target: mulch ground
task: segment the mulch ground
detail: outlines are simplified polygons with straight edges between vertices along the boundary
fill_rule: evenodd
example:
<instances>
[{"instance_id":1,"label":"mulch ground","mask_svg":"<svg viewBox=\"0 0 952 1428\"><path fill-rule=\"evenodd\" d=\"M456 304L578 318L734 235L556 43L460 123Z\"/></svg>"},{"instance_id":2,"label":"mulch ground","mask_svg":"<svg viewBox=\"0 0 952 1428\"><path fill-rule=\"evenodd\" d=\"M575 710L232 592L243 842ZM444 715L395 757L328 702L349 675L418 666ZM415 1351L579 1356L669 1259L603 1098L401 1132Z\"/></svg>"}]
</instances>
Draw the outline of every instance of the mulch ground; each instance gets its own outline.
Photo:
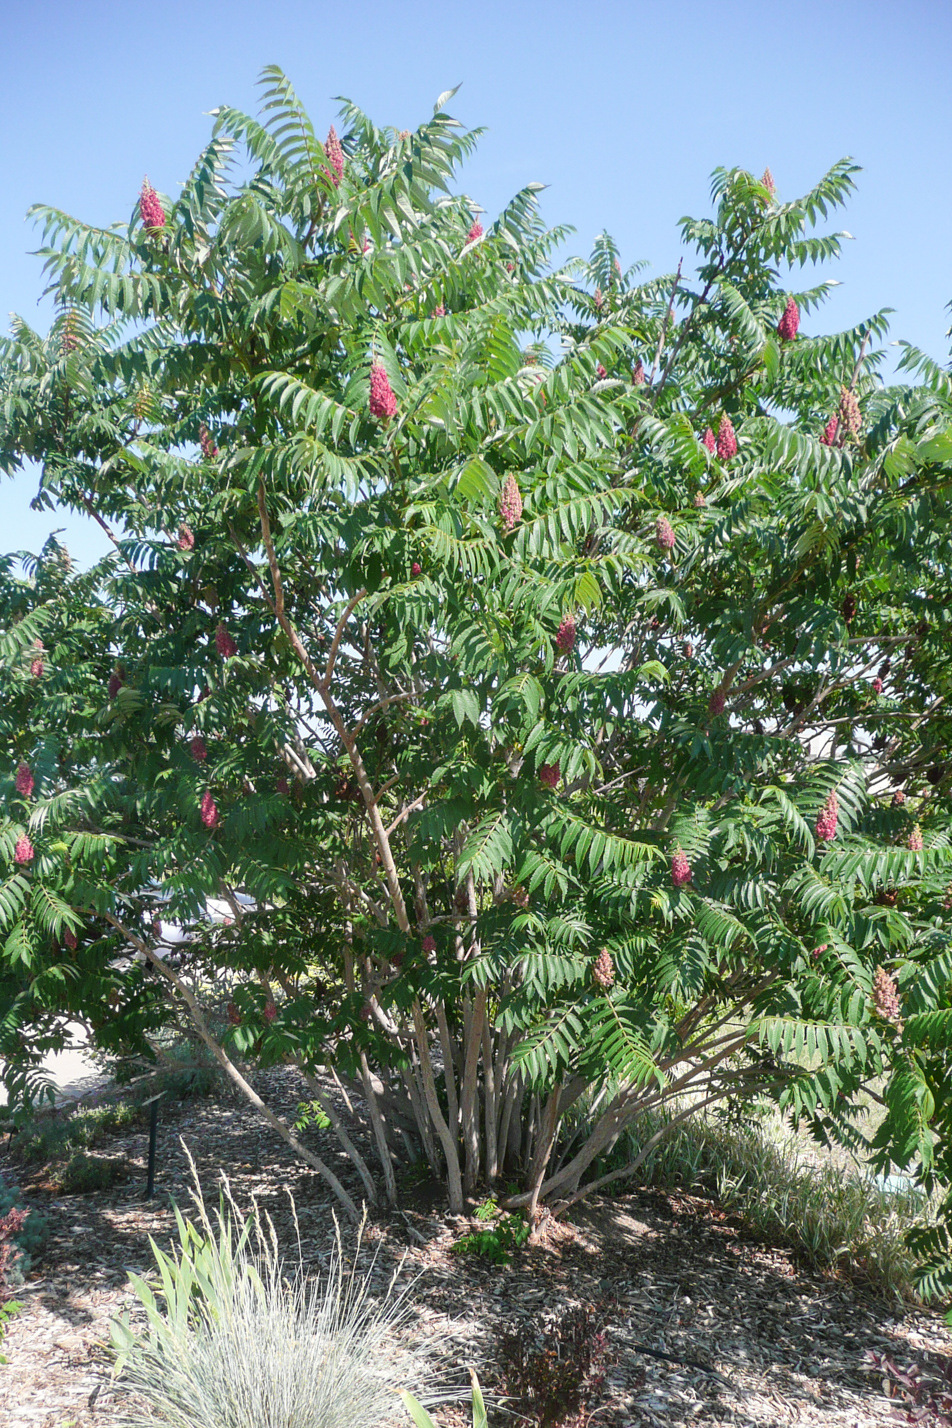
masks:
<instances>
[{"instance_id":1,"label":"mulch ground","mask_svg":"<svg viewBox=\"0 0 952 1428\"><path fill-rule=\"evenodd\" d=\"M533 1423L501 1400L498 1344L509 1333L537 1341L548 1320L573 1304L605 1305L611 1365L590 1422L608 1428L656 1428L712 1422L743 1428L782 1428L796 1424L860 1427L897 1421L880 1379L863 1364L866 1350L885 1351L902 1364L922 1353L952 1365L952 1334L939 1315L886 1305L850 1284L806 1273L788 1251L764 1246L704 1197L637 1192L593 1202L574 1220L500 1266L451 1249L477 1222L447 1216L432 1186L407 1191L400 1213L372 1215L364 1231L360 1263L382 1292L396 1269L399 1285L412 1282L413 1336L448 1384L465 1384L472 1364L488 1394L491 1425ZM124 1403L105 1352L110 1317L133 1301L127 1276L151 1269L150 1235L166 1246L174 1234L171 1199L187 1207L190 1174L183 1142L196 1162L208 1205L217 1205L217 1176L225 1168L238 1204L259 1203L271 1212L283 1246L292 1253L297 1240L286 1192L293 1193L305 1262L319 1274L334 1245L333 1201L323 1185L239 1104L198 1101L162 1110L156 1198L143 1201L147 1139L144 1131L116 1139L107 1149L129 1159L131 1177L107 1191L64 1197L2 1150L0 1175L18 1185L50 1222L51 1236L19 1297L24 1306L2 1343L9 1362L0 1368L0 1422L7 1428L117 1428ZM291 1071L268 1073L269 1099L289 1114L305 1094ZM357 1198L359 1184L328 1133L318 1136L321 1151ZM470 1422L463 1400L433 1409L443 1428Z\"/></svg>"}]
</instances>

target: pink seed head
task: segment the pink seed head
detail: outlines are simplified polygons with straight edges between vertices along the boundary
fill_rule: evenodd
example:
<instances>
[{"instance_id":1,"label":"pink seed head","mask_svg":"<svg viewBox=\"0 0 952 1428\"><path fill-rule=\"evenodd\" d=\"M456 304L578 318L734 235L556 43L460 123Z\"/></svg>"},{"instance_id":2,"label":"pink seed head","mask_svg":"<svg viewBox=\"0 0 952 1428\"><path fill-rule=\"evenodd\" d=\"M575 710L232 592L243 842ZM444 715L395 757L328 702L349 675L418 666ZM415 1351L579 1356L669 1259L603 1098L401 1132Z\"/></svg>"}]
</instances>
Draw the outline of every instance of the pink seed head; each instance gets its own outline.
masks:
<instances>
[{"instance_id":1,"label":"pink seed head","mask_svg":"<svg viewBox=\"0 0 952 1428\"><path fill-rule=\"evenodd\" d=\"M836 837L838 813L838 801L835 793L831 791L826 802L818 815L816 825L816 836L818 840L826 842L832 841Z\"/></svg>"},{"instance_id":2,"label":"pink seed head","mask_svg":"<svg viewBox=\"0 0 952 1428\"><path fill-rule=\"evenodd\" d=\"M574 649L577 633L573 615L569 614L564 616L558 628L555 639L556 648L561 653L570 653Z\"/></svg>"},{"instance_id":3,"label":"pink seed head","mask_svg":"<svg viewBox=\"0 0 952 1428\"><path fill-rule=\"evenodd\" d=\"M196 735L190 740L189 749L192 757L198 762L203 762L207 760L208 751L204 738L200 735Z\"/></svg>"},{"instance_id":4,"label":"pink seed head","mask_svg":"<svg viewBox=\"0 0 952 1428\"><path fill-rule=\"evenodd\" d=\"M435 953L437 949L435 940L432 935L428 934L423 937L421 945L424 953L428 955Z\"/></svg>"},{"instance_id":5,"label":"pink seed head","mask_svg":"<svg viewBox=\"0 0 952 1428\"><path fill-rule=\"evenodd\" d=\"M230 1024L234 1026L241 1026L242 1019L240 1011L237 1005L234 1001L229 1001L227 1008L227 1017Z\"/></svg>"},{"instance_id":6,"label":"pink seed head","mask_svg":"<svg viewBox=\"0 0 952 1428\"><path fill-rule=\"evenodd\" d=\"M213 440L205 423L201 423L199 429L199 438L202 455L204 459L209 460L214 459L218 454L218 449Z\"/></svg>"},{"instance_id":7,"label":"pink seed head","mask_svg":"<svg viewBox=\"0 0 952 1428\"><path fill-rule=\"evenodd\" d=\"M124 686L124 680L118 671L114 671L108 680L107 689L107 694L110 699L115 699L119 690Z\"/></svg>"},{"instance_id":8,"label":"pink seed head","mask_svg":"<svg viewBox=\"0 0 952 1428\"><path fill-rule=\"evenodd\" d=\"M761 179L761 183L767 190L771 197L775 195L776 187L775 182L771 170L768 165L765 169Z\"/></svg>"},{"instance_id":9,"label":"pink seed head","mask_svg":"<svg viewBox=\"0 0 952 1428\"><path fill-rule=\"evenodd\" d=\"M797 335L800 319L799 307L791 296L788 301L784 312L778 325L777 332L782 342L792 341Z\"/></svg>"},{"instance_id":10,"label":"pink seed head","mask_svg":"<svg viewBox=\"0 0 952 1428\"><path fill-rule=\"evenodd\" d=\"M63 941L66 947L71 951L75 951L77 947L77 939L72 930L67 928L63 934Z\"/></svg>"},{"instance_id":11,"label":"pink seed head","mask_svg":"<svg viewBox=\"0 0 952 1428\"><path fill-rule=\"evenodd\" d=\"M837 437L839 422L838 417L832 416L827 423L820 438L820 443L832 447Z\"/></svg>"},{"instance_id":12,"label":"pink seed head","mask_svg":"<svg viewBox=\"0 0 952 1428\"><path fill-rule=\"evenodd\" d=\"M735 456L738 448L736 436L730 418L725 413L720 420L716 441L716 453L721 462L727 462Z\"/></svg>"},{"instance_id":13,"label":"pink seed head","mask_svg":"<svg viewBox=\"0 0 952 1428\"><path fill-rule=\"evenodd\" d=\"M344 157L342 147L339 138L333 125L331 125L324 146L325 155L332 166L333 172L325 170L335 187L337 187L343 175L344 167Z\"/></svg>"},{"instance_id":14,"label":"pink seed head","mask_svg":"<svg viewBox=\"0 0 952 1428\"><path fill-rule=\"evenodd\" d=\"M716 439L712 430L709 426L705 431L702 438L702 443L712 455L716 450Z\"/></svg>"},{"instance_id":15,"label":"pink seed head","mask_svg":"<svg viewBox=\"0 0 952 1428\"><path fill-rule=\"evenodd\" d=\"M386 421L396 415L397 408L396 398L391 388L385 368L377 362L371 366L369 407L370 413L373 417Z\"/></svg>"},{"instance_id":16,"label":"pink seed head","mask_svg":"<svg viewBox=\"0 0 952 1428\"><path fill-rule=\"evenodd\" d=\"M707 504L705 495L702 491L698 491L694 497L694 504L696 508L703 508Z\"/></svg>"},{"instance_id":17,"label":"pink seed head","mask_svg":"<svg viewBox=\"0 0 952 1428\"><path fill-rule=\"evenodd\" d=\"M663 516L659 516L656 521L655 535L658 547L663 550L672 550L676 543L675 533L669 520Z\"/></svg>"},{"instance_id":18,"label":"pink seed head","mask_svg":"<svg viewBox=\"0 0 952 1428\"><path fill-rule=\"evenodd\" d=\"M880 695L883 689L883 682L881 678L877 677L871 681L871 686L875 694Z\"/></svg>"},{"instance_id":19,"label":"pink seed head","mask_svg":"<svg viewBox=\"0 0 952 1428\"><path fill-rule=\"evenodd\" d=\"M632 384L637 385L644 385L646 380L646 375L643 361L639 358L632 371Z\"/></svg>"},{"instance_id":20,"label":"pink seed head","mask_svg":"<svg viewBox=\"0 0 952 1428\"><path fill-rule=\"evenodd\" d=\"M38 679L43 677L45 667L43 659L39 657L35 657L31 662L30 669L32 679Z\"/></svg>"},{"instance_id":21,"label":"pink seed head","mask_svg":"<svg viewBox=\"0 0 952 1428\"><path fill-rule=\"evenodd\" d=\"M539 776L541 783L545 786L552 788L556 788L561 778L560 768L560 764L558 762L550 764L542 764L539 770Z\"/></svg>"},{"instance_id":22,"label":"pink seed head","mask_svg":"<svg viewBox=\"0 0 952 1428\"><path fill-rule=\"evenodd\" d=\"M923 850L924 846L923 835L920 825L916 823L910 833L907 840L907 846L911 851L918 852Z\"/></svg>"},{"instance_id":23,"label":"pink seed head","mask_svg":"<svg viewBox=\"0 0 952 1428\"><path fill-rule=\"evenodd\" d=\"M812 949L811 957L814 962L819 961L822 954L824 952L828 949L828 944L821 944Z\"/></svg>"},{"instance_id":24,"label":"pink seed head","mask_svg":"<svg viewBox=\"0 0 952 1428\"><path fill-rule=\"evenodd\" d=\"M177 546L179 550L185 552L190 551L194 548L195 542L194 535L188 524L183 522L179 527L177 539Z\"/></svg>"},{"instance_id":25,"label":"pink seed head","mask_svg":"<svg viewBox=\"0 0 952 1428\"><path fill-rule=\"evenodd\" d=\"M210 791L206 790L202 796L200 809L202 823L208 828L213 828L218 822L218 811L212 795Z\"/></svg>"},{"instance_id":26,"label":"pink seed head","mask_svg":"<svg viewBox=\"0 0 952 1428\"><path fill-rule=\"evenodd\" d=\"M894 806L900 806L904 804L906 796L903 790L898 789L894 791L892 802Z\"/></svg>"},{"instance_id":27,"label":"pink seed head","mask_svg":"<svg viewBox=\"0 0 952 1428\"><path fill-rule=\"evenodd\" d=\"M22 834L18 839L15 846L14 859L15 864L20 865L25 865L31 862L34 857L34 849L30 839L26 834Z\"/></svg>"},{"instance_id":28,"label":"pink seed head","mask_svg":"<svg viewBox=\"0 0 952 1428\"><path fill-rule=\"evenodd\" d=\"M682 652L685 658L690 659L694 657L694 646L692 642L687 641L682 644Z\"/></svg>"},{"instance_id":29,"label":"pink seed head","mask_svg":"<svg viewBox=\"0 0 952 1428\"><path fill-rule=\"evenodd\" d=\"M474 220L466 238L466 245L474 242L483 236L484 232L483 227L478 220Z\"/></svg>"},{"instance_id":30,"label":"pink seed head","mask_svg":"<svg viewBox=\"0 0 952 1428\"><path fill-rule=\"evenodd\" d=\"M234 657L237 653L237 646L224 624L220 622L216 627L215 640L217 652L222 659L228 659Z\"/></svg>"},{"instance_id":31,"label":"pink seed head","mask_svg":"<svg viewBox=\"0 0 952 1428\"><path fill-rule=\"evenodd\" d=\"M431 316L435 318L446 316L446 310L444 304L438 304L432 311Z\"/></svg>"},{"instance_id":32,"label":"pink seed head","mask_svg":"<svg viewBox=\"0 0 952 1428\"><path fill-rule=\"evenodd\" d=\"M858 436L860 432L862 423L859 404L854 392L843 388L841 392L839 407L839 417L845 431L852 436Z\"/></svg>"},{"instance_id":33,"label":"pink seed head","mask_svg":"<svg viewBox=\"0 0 952 1428\"><path fill-rule=\"evenodd\" d=\"M882 1018L895 1024L901 1029L901 1011L896 980L881 966L877 966L873 982L873 1000L876 1011Z\"/></svg>"},{"instance_id":34,"label":"pink seed head","mask_svg":"<svg viewBox=\"0 0 952 1428\"><path fill-rule=\"evenodd\" d=\"M683 887L692 881L693 875L687 856L679 845L672 856L671 873L673 885L677 888Z\"/></svg>"},{"instance_id":35,"label":"pink seed head","mask_svg":"<svg viewBox=\"0 0 952 1428\"><path fill-rule=\"evenodd\" d=\"M726 706L726 697L722 688L717 688L711 695L708 701L708 712L710 716L715 717L723 713Z\"/></svg>"},{"instance_id":36,"label":"pink seed head","mask_svg":"<svg viewBox=\"0 0 952 1428\"><path fill-rule=\"evenodd\" d=\"M601 288L596 286L593 299L595 308L600 311L603 306L604 300Z\"/></svg>"},{"instance_id":37,"label":"pink seed head","mask_svg":"<svg viewBox=\"0 0 952 1428\"><path fill-rule=\"evenodd\" d=\"M615 971L612 958L607 948L602 948L599 953L593 965L592 972L593 979L598 985L607 990L613 986L615 981Z\"/></svg>"},{"instance_id":38,"label":"pink seed head","mask_svg":"<svg viewBox=\"0 0 952 1428\"><path fill-rule=\"evenodd\" d=\"M269 1024L274 1022L277 1016L277 1009L274 1001L269 999L265 1004L263 1012L264 1018Z\"/></svg>"},{"instance_id":39,"label":"pink seed head","mask_svg":"<svg viewBox=\"0 0 952 1428\"><path fill-rule=\"evenodd\" d=\"M16 777L16 790L24 799L32 797L34 786L33 776L28 764L21 761L18 766Z\"/></svg>"},{"instance_id":40,"label":"pink seed head","mask_svg":"<svg viewBox=\"0 0 952 1428\"><path fill-rule=\"evenodd\" d=\"M607 377L607 370L602 363L597 364L597 375L598 379L603 379Z\"/></svg>"},{"instance_id":41,"label":"pink seed head","mask_svg":"<svg viewBox=\"0 0 952 1428\"><path fill-rule=\"evenodd\" d=\"M151 229L157 229L165 226L166 218L164 211L156 193L146 177L143 182L140 194L140 216L144 227Z\"/></svg>"},{"instance_id":42,"label":"pink seed head","mask_svg":"<svg viewBox=\"0 0 952 1428\"><path fill-rule=\"evenodd\" d=\"M499 505L499 510L505 532L511 532L521 519L523 507L521 495L515 476L510 473L506 478L503 484Z\"/></svg>"},{"instance_id":43,"label":"pink seed head","mask_svg":"<svg viewBox=\"0 0 952 1428\"><path fill-rule=\"evenodd\" d=\"M413 562L411 569L411 575L416 578L422 574L422 568L419 562Z\"/></svg>"}]
</instances>

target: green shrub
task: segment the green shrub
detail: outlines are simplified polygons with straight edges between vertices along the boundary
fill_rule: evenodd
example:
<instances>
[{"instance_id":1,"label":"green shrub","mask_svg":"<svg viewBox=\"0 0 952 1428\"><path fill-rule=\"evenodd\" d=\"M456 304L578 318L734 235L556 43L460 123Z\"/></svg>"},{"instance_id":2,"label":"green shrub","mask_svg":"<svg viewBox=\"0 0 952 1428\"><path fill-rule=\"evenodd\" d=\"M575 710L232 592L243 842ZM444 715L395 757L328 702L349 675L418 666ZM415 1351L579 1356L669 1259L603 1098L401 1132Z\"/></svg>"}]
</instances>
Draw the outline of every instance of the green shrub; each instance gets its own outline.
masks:
<instances>
[{"instance_id":1,"label":"green shrub","mask_svg":"<svg viewBox=\"0 0 952 1428\"><path fill-rule=\"evenodd\" d=\"M109 1188L129 1176L132 1166L124 1156L111 1156L91 1155L84 1151L76 1151L58 1174L59 1186L63 1194L84 1194Z\"/></svg>"}]
</instances>

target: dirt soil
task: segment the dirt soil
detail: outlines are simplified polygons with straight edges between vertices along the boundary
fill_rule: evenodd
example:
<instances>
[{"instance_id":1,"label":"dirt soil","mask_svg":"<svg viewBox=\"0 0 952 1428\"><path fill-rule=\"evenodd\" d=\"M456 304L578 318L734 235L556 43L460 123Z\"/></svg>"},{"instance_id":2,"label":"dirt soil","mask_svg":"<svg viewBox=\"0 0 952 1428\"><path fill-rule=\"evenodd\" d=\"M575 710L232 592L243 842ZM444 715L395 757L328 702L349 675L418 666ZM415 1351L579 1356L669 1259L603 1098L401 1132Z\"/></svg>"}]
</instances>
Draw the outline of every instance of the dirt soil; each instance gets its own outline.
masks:
<instances>
[{"instance_id":1,"label":"dirt soil","mask_svg":"<svg viewBox=\"0 0 952 1428\"><path fill-rule=\"evenodd\" d=\"M465 1385L472 1364L486 1390L492 1426L535 1422L501 1401L497 1345L507 1332L538 1338L547 1317L580 1302L606 1305L611 1365L590 1421L594 1428L656 1428L713 1422L744 1428L785 1428L791 1424L859 1427L898 1421L878 1377L863 1365L866 1350L885 1351L902 1364L923 1351L952 1364L952 1333L937 1314L885 1305L853 1285L805 1272L788 1251L764 1246L704 1197L638 1191L590 1203L571 1224L554 1226L541 1243L522 1248L505 1267L450 1249L478 1221L448 1217L433 1186L419 1185L407 1190L401 1212L370 1217L359 1261L383 1290L402 1259L398 1285L412 1281L413 1332L448 1384ZM118 1137L104 1150L129 1158L130 1178L105 1192L59 1197L41 1175L17 1165L7 1148L0 1150L0 1174L50 1219L51 1236L22 1292L23 1312L11 1322L3 1348L10 1362L0 1368L0 1422L7 1428L118 1428L123 1402L105 1351L109 1318L133 1301L127 1276L151 1269L150 1235L166 1246L174 1234L171 1199L188 1206L189 1169L182 1141L196 1161L208 1204L216 1205L218 1169L226 1169L237 1203L250 1206L253 1196L270 1211L287 1251L296 1243L286 1190L294 1194L305 1261L319 1273L333 1244L332 1196L243 1105L199 1100L163 1110L159 1126L157 1196L144 1202L147 1133ZM264 1077L275 1105L290 1115L305 1093L292 1072L281 1070ZM356 1199L360 1185L328 1131L315 1140ZM471 1422L463 1396L432 1410L443 1428Z\"/></svg>"}]
</instances>

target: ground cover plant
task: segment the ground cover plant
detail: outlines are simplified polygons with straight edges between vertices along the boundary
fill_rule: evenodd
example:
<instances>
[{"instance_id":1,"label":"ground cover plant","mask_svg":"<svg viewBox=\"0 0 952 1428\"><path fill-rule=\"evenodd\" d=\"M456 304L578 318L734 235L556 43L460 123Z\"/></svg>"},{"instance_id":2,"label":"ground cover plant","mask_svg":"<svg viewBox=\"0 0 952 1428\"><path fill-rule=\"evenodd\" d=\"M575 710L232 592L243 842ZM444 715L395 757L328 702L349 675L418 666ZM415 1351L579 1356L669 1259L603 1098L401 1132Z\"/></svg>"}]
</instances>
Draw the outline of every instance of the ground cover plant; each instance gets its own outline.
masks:
<instances>
[{"instance_id":1,"label":"ground cover plant","mask_svg":"<svg viewBox=\"0 0 952 1428\"><path fill-rule=\"evenodd\" d=\"M874 1161L950 1182L949 606L952 395L946 368L906 347L898 382L881 381L885 314L827 335L816 325L828 280L806 284L805 268L835 259L843 235L819 230L849 196L857 169L842 160L800 199L736 168L713 175L714 216L681 224L687 258L673 274L644 281L603 235L589 260L551 267L564 234L543 227L531 185L493 220L454 190L456 171L475 143L444 108L414 131L379 130L350 103L323 143L281 71L264 71L262 119L221 107L210 142L175 199L145 185L128 223L95 229L51 207L35 210L57 318L45 337L20 320L0 350L0 466L41 465L39 503L87 511L112 534L114 555L81 573L54 539L37 558L7 557L0 570L0 741L4 787L0 1047L14 1104L39 1093L38 1061L80 1020L105 1052L148 1059L175 1028L190 1026L258 1114L330 1184L349 1215L358 1206L311 1140L269 1109L252 1084L255 1066L299 1065L371 1202L395 1198L399 1163L423 1158L456 1210L483 1185L507 1212L565 1208L627 1169L596 1169L639 1116L765 1094L822 1137L864 1150L853 1112L870 1087L883 1087ZM941 1290L948 1247L942 1222L920 1243ZM357 1148L350 1114L370 1125L376 1160ZM348 1099L332 1103L314 1077L329 1066ZM192 935L174 957L163 928L172 921Z\"/></svg>"}]
</instances>

